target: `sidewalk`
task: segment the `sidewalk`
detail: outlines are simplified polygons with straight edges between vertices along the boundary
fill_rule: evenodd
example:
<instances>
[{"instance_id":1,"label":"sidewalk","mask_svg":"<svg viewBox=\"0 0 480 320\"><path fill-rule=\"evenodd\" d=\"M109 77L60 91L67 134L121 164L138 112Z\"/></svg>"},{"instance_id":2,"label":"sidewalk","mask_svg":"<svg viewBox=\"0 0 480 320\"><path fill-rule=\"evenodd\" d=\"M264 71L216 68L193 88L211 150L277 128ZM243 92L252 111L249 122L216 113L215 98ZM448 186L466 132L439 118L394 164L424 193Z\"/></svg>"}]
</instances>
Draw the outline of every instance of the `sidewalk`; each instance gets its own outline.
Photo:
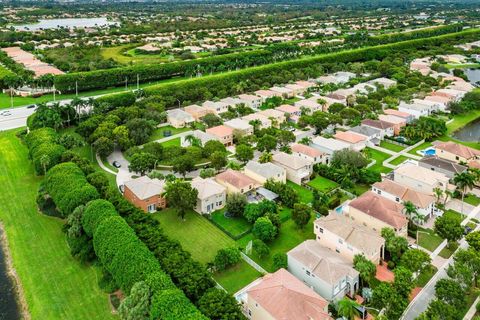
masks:
<instances>
[{"instance_id":1,"label":"sidewalk","mask_svg":"<svg viewBox=\"0 0 480 320\"><path fill-rule=\"evenodd\" d=\"M476 310L476 306L480 301L480 295L473 303L469 310L468 311L463 319L464 320L470 320L475 316Z\"/></svg>"}]
</instances>

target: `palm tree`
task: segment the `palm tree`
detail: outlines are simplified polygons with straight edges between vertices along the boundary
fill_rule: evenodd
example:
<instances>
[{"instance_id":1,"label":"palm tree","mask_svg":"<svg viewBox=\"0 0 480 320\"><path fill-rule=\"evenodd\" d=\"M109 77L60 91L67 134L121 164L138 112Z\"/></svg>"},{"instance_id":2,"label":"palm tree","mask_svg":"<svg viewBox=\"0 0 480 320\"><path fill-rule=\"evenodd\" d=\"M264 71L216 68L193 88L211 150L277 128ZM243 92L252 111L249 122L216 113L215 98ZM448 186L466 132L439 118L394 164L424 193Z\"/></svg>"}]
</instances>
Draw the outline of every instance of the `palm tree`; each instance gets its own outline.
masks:
<instances>
[{"instance_id":1,"label":"palm tree","mask_svg":"<svg viewBox=\"0 0 480 320\"><path fill-rule=\"evenodd\" d=\"M306 137L302 138L299 142L300 144L309 145L310 145L311 141L312 143L312 138L310 137Z\"/></svg>"},{"instance_id":2,"label":"palm tree","mask_svg":"<svg viewBox=\"0 0 480 320\"><path fill-rule=\"evenodd\" d=\"M443 190L437 187L438 188L434 188L433 191L436 198L436 204L439 204L440 202L441 197L442 199L443 194Z\"/></svg>"},{"instance_id":3,"label":"palm tree","mask_svg":"<svg viewBox=\"0 0 480 320\"><path fill-rule=\"evenodd\" d=\"M262 123L261 122L259 119L254 119L256 120L252 120L248 123L252 126L253 126L254 133L257 133Z\"/></svg>"},{"instance_id":4,"label":"palm tree","mask_svg":"<svg viewBox=\"0 0 480 320\"><path fill-rule=\"evenodd\" d=\"M453 181L457 188L461 190L462 196L462 204L461 213L463 216L464 199L465 193L473 188L477 179L475 175L470 172L466 171L463 172L455 175Z\"/></svg>"},{"instance_id":5,"label":"palm tree","mask_svg":"<svg viewBox=\"0 0 480 320\"><path fill-rule=\"evenodd\" d=\"M338 302L337 309L338 314L343 317L349 320L353 320L355 316L360 316L360 312L355 308L359 306L359 305L356 301L346 298L344 298Z\"/></svg>"},{"instance_id":6,"label":"palm tree","mask_svg":"<svg viewBox=\"0 0 480 320\"><path fill-rule=\"evenodd\" d=\"M188 143L192 146L201 147L202 145L202 144L200 139L196 137L191 134L185 137L185 141L190 142Z\"/></svg>"},{"instance_id":7,"label":"palm tree","mask_svg":"<svg viewBox=\"0 0 480 320\"><path fill-rule=\"evenodd\" d=\"M259 162L261 163L265 163L273 161L272 160L272 154L268 152L264 152L259 158Z\"/></svg>"},{"instance_id":8,"label":"palm tree","mask_svg":"<svg viewBox=\"0 0 480 320\"><path fill-rule=\"evenodd\" d=\"M407 217L412 218L413 215L417 213L417 209L414 204L410 201L407 201L403 203L404 207L404 212Z\"/></svg>"},{"instance_id":9,"label":"palm tree","mask_svg":"<svg viewBox=\"0 0 480 320\"><path fill-rule=\"evenodd\" d=\"M41 166L43 167L44 175L46 174L47 167L50 163L50 159L48 155L45 154L41 156L39 160Z\"/></svg>"}]
</instances>

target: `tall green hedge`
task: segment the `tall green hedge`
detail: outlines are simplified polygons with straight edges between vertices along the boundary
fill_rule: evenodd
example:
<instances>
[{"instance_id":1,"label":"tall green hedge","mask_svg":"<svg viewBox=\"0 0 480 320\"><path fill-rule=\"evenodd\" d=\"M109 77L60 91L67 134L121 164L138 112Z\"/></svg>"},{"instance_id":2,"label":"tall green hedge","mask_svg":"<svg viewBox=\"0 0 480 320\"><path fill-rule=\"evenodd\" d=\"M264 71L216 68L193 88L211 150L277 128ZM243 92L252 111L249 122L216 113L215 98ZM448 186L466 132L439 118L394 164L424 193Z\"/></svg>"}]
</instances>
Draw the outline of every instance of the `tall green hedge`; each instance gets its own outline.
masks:
<instances>
[{"instance_id":1,"label":"tall green hedge","mask_svg":"<svg viewBox=\"0 0 480 320\"><path fill-rule=\"evenodd\" d=\"M42 129L33 130L26 136L25 140L29 151L29 155L32 160L36 174L38 175L43 174L51 168L61 162L62 155L65 151L64 147L57 143L59 137L56 131L51 128L40 128Z\"/></svg>"},{"instance_id":2,"label":"tall green hedge","mask_svg":"<svg viewBox=\"0 0 480 320\"><path fill-rule=\"evenodd\" d=\"M82 170L75 164L70 162L66 162L57 165L49 170L46 175L45 184L45 188L46 190L53 200L59 211L65 216L67 216L72 213L74 209L80 205L84 205L90 201L99 198L99 194L95 187L89 184Z\"/></svg>"},{"instance_id":3,"label":"tall green hedge","mask_svg":"<svg viewBox=\"0 0 480 320\"><path fill-rule=\"evenodd\" d=\"M112 203L106 200L101 199L96 199L86 204L82 219L82 225L85 232L89 237L93 237L94 234L99 224L104 220L109 217L114 216L119 216L115 208Z\"/></svg>"},{"instance_id":4,"label":"tall green hedge","mask_svg":"<svg viewBox=\"0 0 480 320\"><path fill-rule=\"evenodd\" d=\"M136 83L138 74L140 83L172 78L176 76L184 76L188 74L195 74L195 70L212 71L225 71L230 68L233 69L237 66L252 66L266 59L272 59L271 52L263 50L257 50L255 51L229 54L200 59L151 65L137 65L126 67L75 73L71 73L55 76L55 88L64 93L71 92L75 92L77 83L79 91L84 91L124 85L126 80L131 84Z\"/></svg>"}]
</instances>

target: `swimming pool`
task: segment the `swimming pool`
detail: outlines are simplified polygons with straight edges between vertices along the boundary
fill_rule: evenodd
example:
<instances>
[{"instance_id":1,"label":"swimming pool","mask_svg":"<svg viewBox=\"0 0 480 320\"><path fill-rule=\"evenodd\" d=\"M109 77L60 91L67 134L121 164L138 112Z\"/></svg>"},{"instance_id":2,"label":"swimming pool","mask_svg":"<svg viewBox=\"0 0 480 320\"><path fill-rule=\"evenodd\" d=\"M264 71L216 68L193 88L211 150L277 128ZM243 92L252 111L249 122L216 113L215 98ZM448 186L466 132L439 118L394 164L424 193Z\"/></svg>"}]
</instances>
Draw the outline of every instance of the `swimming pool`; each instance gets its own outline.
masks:
<instances>
[{"instance_id":1,"label":"swimming pool","mask_svg":"<svg viewBox=\"0 0 480 320\"><path fill-rule=\"evenodd\" d=\"M342 214L343 212L343 207L342 205L340 206L336 208L335 207L335 212L338 214Z\"/></svg>"},{"instance_id":2,"label":"swimming pool","mask_svg":"<svg viewBox=\"0 0 480 320\"><path fill-rule=\"evenodd\" d=\"M421 154L425 156L435 156L436 154L436 152L434 148L426 148L428 149L421 150L420 153Z\"/></svg>"}]
</instances>

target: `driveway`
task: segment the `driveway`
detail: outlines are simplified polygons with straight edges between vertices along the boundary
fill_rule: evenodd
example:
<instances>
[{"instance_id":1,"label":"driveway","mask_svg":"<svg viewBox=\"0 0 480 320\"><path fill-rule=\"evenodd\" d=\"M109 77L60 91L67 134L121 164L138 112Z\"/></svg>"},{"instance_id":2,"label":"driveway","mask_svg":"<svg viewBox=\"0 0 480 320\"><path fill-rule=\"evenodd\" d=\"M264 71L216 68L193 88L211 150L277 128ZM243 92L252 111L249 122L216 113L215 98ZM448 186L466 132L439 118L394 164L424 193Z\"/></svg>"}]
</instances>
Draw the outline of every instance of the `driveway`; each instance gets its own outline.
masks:
<instances>
[{"instance_id":1,"label":"driveway","mask_svg":"<svg viewBox=\"0 0 480 320\"><path fill-rule=\"evenodd\" d=\"M458 199L453 199L446 204L446 209L450 209L456 211L460 213L462 212L462 201ZM463 206L463 214L465 215L469 215L475 208L475 206L473 206L467 203L464 203Z\"/></svg>"},{"instance_id":2,"label":"driveway","mask_svg":"<svg viewBox=\"0 0 480 320\"><path fill-rule=\"evenodd\" d=\"M121 166L122 167L118 168L118 172L116 175L116 180L117 186L121 187L120 186L125 184L125 182L132 180L132 175L133 177L134 173L131 173L128 168L129 164L128 160L126 159L125 158L120 150L116 149L114 152L107 157L107 161L110 163L117 161Z\"/></svg>"}]
</instances>

